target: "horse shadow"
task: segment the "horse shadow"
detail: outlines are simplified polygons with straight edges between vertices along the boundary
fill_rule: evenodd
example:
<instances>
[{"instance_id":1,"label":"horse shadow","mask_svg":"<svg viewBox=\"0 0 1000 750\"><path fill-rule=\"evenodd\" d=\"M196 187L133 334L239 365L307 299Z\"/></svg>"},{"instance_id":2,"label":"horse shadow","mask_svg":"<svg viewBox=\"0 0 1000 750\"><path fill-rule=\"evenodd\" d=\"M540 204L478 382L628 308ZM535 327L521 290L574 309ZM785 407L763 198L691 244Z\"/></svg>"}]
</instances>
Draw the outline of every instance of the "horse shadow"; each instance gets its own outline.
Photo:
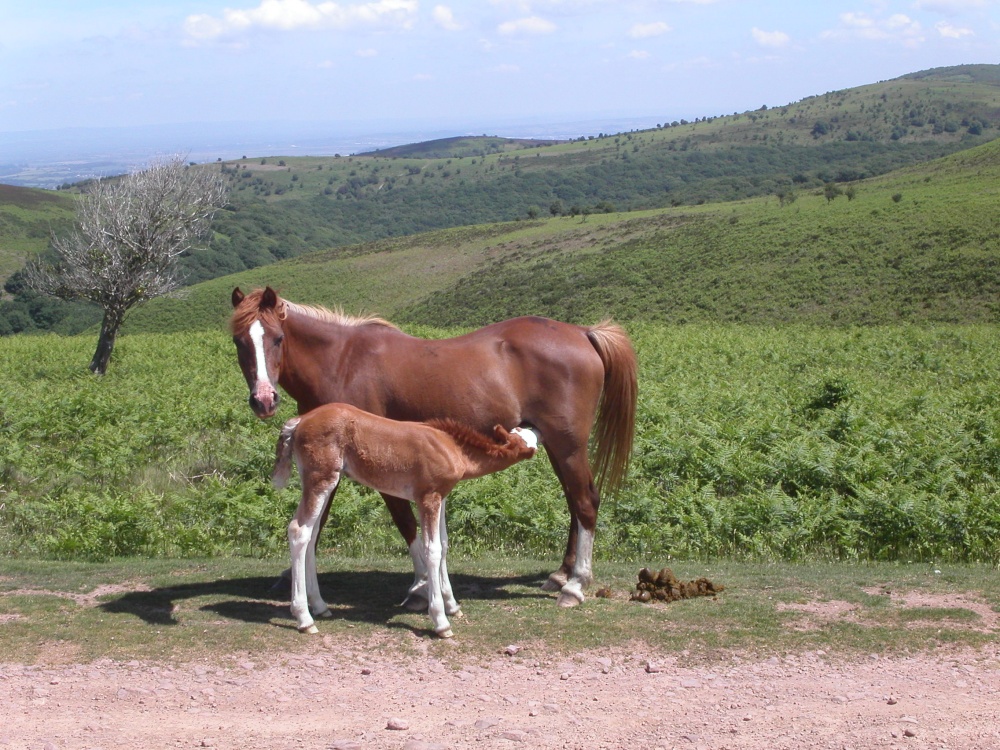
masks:
<instances>
[{"instance_id":1,"label":"horse shadow","mask_svg":"<svg viewBox=\"0 0 1000 750\"><path fill-rule=\"evenodd\" d=\"M185 602L205 598L211 601L198 607L199 611L210 612L233 621L294 629L296 624L289 611L288 590L275 585L275 578L255 576L170 585L143 591L132 591L100 604L99 608L110 614L133 616L152 626L179 626ZM318 574L320 587L335 619L361 623L380 624L390 627L411 627L391 620L404 611L399 604L412 581L413 574L373 571L339 571ZM460 602L468 600L528 600L548 597L540 588L548 573L538 573L497 577L450 573L452 585Z\"/></svg>"}]
</instances>

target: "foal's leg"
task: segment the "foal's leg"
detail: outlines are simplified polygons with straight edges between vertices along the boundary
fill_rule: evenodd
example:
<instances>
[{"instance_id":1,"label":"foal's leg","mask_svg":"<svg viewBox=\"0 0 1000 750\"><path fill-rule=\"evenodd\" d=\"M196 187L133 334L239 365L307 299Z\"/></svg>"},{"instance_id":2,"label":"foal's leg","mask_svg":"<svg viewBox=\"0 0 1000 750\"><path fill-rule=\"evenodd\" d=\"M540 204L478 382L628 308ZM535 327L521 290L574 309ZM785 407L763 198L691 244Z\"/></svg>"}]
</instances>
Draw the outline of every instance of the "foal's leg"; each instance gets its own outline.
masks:
<instances>
[{"instance_id":1,"label":"foal's leg","mask_svg":"<svg viewBox=\"0 0 1000 750\"><path fill-rule=\"evenodd\" d=\"M427 593L427 569L424 561L422 544L417 537L417 526L411 503L407 500L382 493L383 498L394 522L407 544L414 570L414 580L401 606L413 611L426 611L428 606Z\"/></svg>"},{"instance_id":2,"label":"foal's leg","mask_svg":"<svg viewBox=\"0 0 1000 750\"><path fill-rule=\"evenodd\" d=\"M291 560L291 612L301 633L318 633L309 610L321 615L330 611L320 595L316 574L314 550L315 541L314 534L320 517L339 481L339 472L335 472L328 480L314 487L304 487L302 499L288 527L288 536Z\"/></svg>"},{"instance_id":3,"label":"foal's leg","mask_svg":"<svg viewBox=\"0 0 1000 750\"><path fill-rule=\"evenodd\" d=\"M442 591L442 546L439 531L442 508L440 494L431 492L419 501L419 511L425 558L428 574L427 592L429 601L428 610L435 633L444 639L454 636L446 614Z\"/></svg>"},{"instance_id":4,"label":"foal's leg","mask_svg":"<svg viewBox=\"0 0 1000 750\"><path fill-rule=\"evenodd\" d=\"M442 498L439 516L439 536L441 541L442 553L440 568L442 595L446 614L453 617L462 617L461 608L454 595L447 568L448 538L446 523L446 498Z\"/></svg>"}]
</instances>

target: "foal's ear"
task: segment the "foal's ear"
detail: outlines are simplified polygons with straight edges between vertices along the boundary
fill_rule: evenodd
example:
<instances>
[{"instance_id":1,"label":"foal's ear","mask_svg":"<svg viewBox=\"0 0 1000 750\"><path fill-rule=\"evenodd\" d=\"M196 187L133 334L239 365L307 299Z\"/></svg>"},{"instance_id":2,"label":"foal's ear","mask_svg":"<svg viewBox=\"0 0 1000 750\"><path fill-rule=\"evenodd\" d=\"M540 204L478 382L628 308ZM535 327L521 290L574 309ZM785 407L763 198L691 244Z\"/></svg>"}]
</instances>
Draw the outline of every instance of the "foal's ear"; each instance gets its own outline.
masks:
<instances>
[{"instance_id":1,"label":"foal's ear","mask_svg":"<svg viewBox=\"0 0 1000 750\"><path fill-rule=\"evenodd\" d=\"M273 309L277 304L277 293L269 286L267 286L264 291L261 298L260 305L260 309Z\"/></svg>"},{"instance_id":2,"label":"foal's ear","mask_svg":"<svg viewBox=\"0 0 1000 750\"><path fill-rule=\"evenodd\" d=\"M231 299L233 307L238 307L241 302L245 299L245 296L238 286L233 290Z\"/></svg>"}]
</instances>

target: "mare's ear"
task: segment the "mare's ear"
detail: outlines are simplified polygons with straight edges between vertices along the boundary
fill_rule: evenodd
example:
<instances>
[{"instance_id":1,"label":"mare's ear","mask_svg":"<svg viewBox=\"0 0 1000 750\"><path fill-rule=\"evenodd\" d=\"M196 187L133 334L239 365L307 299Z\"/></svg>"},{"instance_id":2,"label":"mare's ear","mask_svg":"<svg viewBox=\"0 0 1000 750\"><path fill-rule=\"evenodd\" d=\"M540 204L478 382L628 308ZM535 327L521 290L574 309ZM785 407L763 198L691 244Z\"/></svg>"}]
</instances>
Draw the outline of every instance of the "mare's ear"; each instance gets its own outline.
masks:
<instances>
[{"instance_id":1,"label":"mare's ear","mask_svg":"<svg viewBox=\"0 0 1000 750\"><path fill-rule=\"evenodd\" d=\"M232 304L234 308L239 306L239 305L245 298L244 293L237 286L232 293Z\"/></svg>"},{"instance_id":2,"label":"mare's ear","mask_svg":"<svg viewBox=\"0 0 1000 750\"><path fill-rule=\"evenodd\" d=\"M497 424L494 428L494 435L498 442L502 444L506 444L509 442L510 434L501 424Z\"/></svg>"},{"instance_id":3,"label":"mare's ear","mask_svg":"<svg viewBox=\"0 0 1000 750\"><path fill-rule=\"evenodd\" d=\"M277 294L269 285L265 289L261 298L260 307L262 309L273 309L277 304Z\"/></svg>"}]
</instances>

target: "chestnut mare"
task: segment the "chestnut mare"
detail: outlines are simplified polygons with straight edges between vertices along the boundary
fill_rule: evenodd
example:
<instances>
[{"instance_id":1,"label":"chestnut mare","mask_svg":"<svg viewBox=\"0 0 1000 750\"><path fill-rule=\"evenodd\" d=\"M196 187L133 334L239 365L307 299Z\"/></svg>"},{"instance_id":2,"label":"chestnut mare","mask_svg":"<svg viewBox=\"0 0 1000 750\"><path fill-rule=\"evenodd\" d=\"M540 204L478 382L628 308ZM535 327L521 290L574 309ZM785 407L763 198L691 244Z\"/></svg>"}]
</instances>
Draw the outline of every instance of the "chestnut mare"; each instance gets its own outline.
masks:
<instances>
[{"instance_id":1,"label":"chestnut mare","mask_svg":"<svg viewBox=\"0 0 1000 750\"><path fill-rule=\"evenodd\" d=\"M302 499L288 528L292 576L291 611L300 632L318 633L312 616L333 617L319 590L315 559L316 525L330 502L343 475L377 491L413 502L419 510L423 556L428 574L428 609L436 634L446 639L453 635L447 615L460 616L460 607L454 596L447 571L447 535L444 510L445 498L458 481L499 471L536 454L537 437L529 431L516 428L509 432L500 425L493 427L498 442L451 420L436 420L426 423L396 421L368 413L344 403L327 404L286 422L277 442L275 467L272 479L278 488L286 485L294 457L302 482Z\"/></svg>"},{"instance_id":2,"label":"chestnut mare","mask_svg":"<svg viewBox=\"0 0 1000 750\"><path fill-rule=\"evenodd\" d=\"M592 581L592 550L601 490L615 491L626 474L633 437L637 396L637 360L631 342L622 328L608 321L591 326L572 325L538 317L524 317L496 323L455 338L430 341L410 336L383 320L354 318L284 300L269 287L246 294L233 290L231 328L241 368L250 389L249 405L260 419L272 416L278 407L278 384L297 402L299 415L330 402L343 402L394 420L415 421L447 417L486 434L498 422L506 427L527 426L537 430L565 494L571 518L563 564L542 587L559 593L558 604L570 607L584 601L583 588ZM426 575L416 541L416 522L409 501L382 492L391 515L409 547L416 578L403 605L423 610ZM587 451L592 429L594 433L593 457L599 480L595 483Z\"/></svg>"}]
</instances>

